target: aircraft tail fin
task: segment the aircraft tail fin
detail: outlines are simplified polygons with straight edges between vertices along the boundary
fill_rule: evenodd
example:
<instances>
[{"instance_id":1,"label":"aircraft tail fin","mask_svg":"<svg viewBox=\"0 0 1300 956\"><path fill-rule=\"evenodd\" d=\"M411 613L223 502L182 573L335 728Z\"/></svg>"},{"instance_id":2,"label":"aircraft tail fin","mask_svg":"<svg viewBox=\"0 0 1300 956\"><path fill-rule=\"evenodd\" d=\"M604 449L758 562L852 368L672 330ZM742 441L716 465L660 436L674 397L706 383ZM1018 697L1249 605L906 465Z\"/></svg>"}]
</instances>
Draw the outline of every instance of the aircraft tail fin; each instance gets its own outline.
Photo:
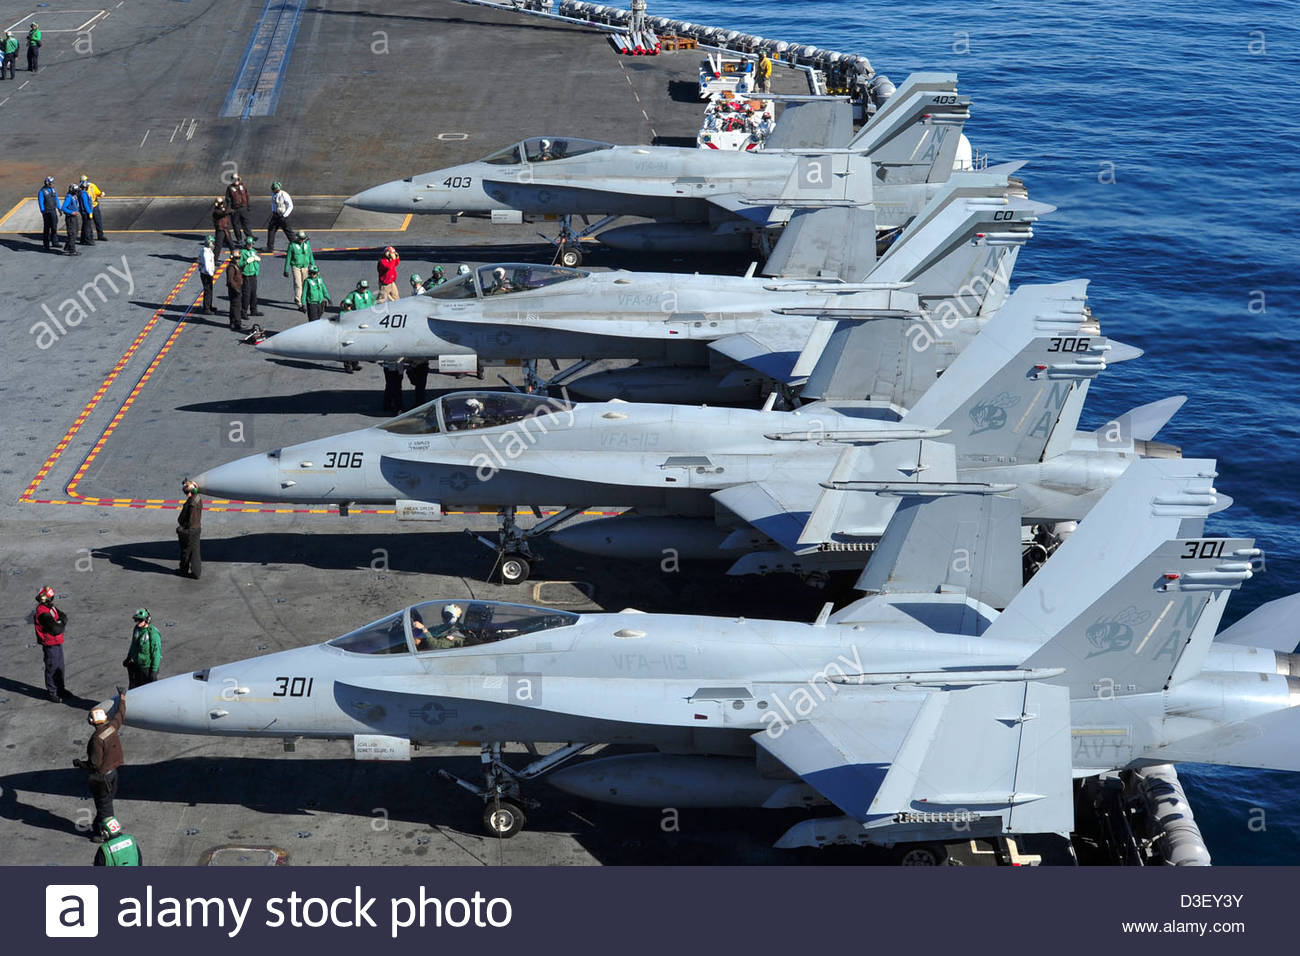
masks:
<instances>
[{"instance_id":1,"label":"aircraft tail fin","mask_svg":"<svg viewBox=\"0 0 1300 956\"><path fill-rule=\"evenodd\" d=\"M1081 402L1074 397L1094 377L1106 368L1107 339L1083 331L1086 279L1061 283L1020 287L977 336L903 417L905 425L950 430L959 466L973 462L1027 463L1041 460L1054 435L1063 428L1073 435ZM931 344L921 321L909 327L911 347L923 353Z\"/></svg>"},{"instance_id":2,"label":"aircraft tail fin","mask_svg":"<svg viewBox=\"0 0 1300 956\"><path fill-rule=\"evenodd\" d=\"M1069 686L1072 698L1104 694L1118 696L1157 692L1199 671L1230 590L1236 589L1258 569L1260 553L1249 539L1202 538L1205 518L1220 506L1213 484L1215 461L1206 459L1141 459L1134 462L1074 532L985 632L985 639L1021 642L1027 646L1026 667L1060 671L1047 682Z\"/></svg>"},{"instance_id":3,"label":"aircraft tail fin","mask_svg":"<svg viewBox=\"0 0 1300 956\"><path fill-rule=\"evenodd\" d=\"M941 318L979 315L987 297L994 297L996 306L1005 295L1017 252L1033 235L1032 225L1056 207L1029 199L1022 186L1011 183L1006 176L962 172L949 179L898 236L870 270L857 278L877 282L910 283L910 289Z\"/></svg>"},{"instance_id":4,"label":"aircraft tail fin","mask_svg":"<svg viewBox=\"0 0 1300 956\"><path fill-rule=\"evenodd\" d=\"M952 174L965 122L969 117L970 98L957 93L957 75L950 73L915 73L910 75L849 144L849 148L865 152L871 160L873 182L883 185L897 185L946 182Z\"/></svg>"}]
</instances>

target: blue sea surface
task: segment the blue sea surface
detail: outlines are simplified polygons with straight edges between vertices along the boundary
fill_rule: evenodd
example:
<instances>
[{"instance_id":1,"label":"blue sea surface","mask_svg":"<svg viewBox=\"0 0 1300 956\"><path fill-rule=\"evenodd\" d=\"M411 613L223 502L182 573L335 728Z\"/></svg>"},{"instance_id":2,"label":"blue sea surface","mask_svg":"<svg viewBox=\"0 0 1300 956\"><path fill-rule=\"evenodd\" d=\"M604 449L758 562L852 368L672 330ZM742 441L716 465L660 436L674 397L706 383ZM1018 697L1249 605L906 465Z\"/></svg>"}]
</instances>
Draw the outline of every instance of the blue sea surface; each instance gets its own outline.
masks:
<instances>
[{"instance_id":1,"label":"blue sea surface","mask_svg":"<svg viewBox=\"0 0 1300 956\"><path fill-rule=\"evenodd\" d=\"M1021 172L1032 197L1059 207L1039 223L1016 268L1016 283L1088 278L1090 302L1108 336L1146 349L1144 358L1112 368L1092 385L1083 427L1092 428L1137 405L1181 393L1190 400L1158 438L1181 445L1186 456L1218 458L1217 487L1236 502L1209 522L1210 532L1255 538L1268 554L1268 570L1230 598L1225 625L1274 598L1300 590L1300 556L1292 517L1300 500L1300 426L1296 422L1297 302L1300 125L1295 116L1300 63L1300 11L1294 2L1202 3L954 2L861 3L844 0L649 0L649 13L865 56L897 84L915 70L953 71L973 104L966 135L992 162L1027 161ZM1185 764L1179 771L1216 864L1300 864L1300 775Z\"/></svg>"}]
</instances>

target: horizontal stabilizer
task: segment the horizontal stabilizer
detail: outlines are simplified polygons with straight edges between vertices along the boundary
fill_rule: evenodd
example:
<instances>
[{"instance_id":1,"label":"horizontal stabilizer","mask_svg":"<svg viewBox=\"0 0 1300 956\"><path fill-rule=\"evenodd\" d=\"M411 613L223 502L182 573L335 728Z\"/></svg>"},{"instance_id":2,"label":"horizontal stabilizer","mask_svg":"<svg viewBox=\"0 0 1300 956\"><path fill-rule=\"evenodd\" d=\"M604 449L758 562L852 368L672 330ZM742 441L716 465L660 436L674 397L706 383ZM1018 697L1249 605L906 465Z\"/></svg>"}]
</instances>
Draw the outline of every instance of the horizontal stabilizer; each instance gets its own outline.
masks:
<instances>
[{"instance_id":1,"label":"horizontal stabilizer","mask_svg":"<svg viewBox=\"0 0 1300 956\"><path fill-rule=\"evenodd\" d=\"M904 319L880 319L865 321L850 320L822 321L814 331L795 367L807 367L813 346L821 345L801 394L804 401L822 400L827 402L867 400L909 409L937 382L940 370L955 359L955 349L936 344L928 349L913 348L907 331L917 323Z\"/></svg>"},{"instance_id":2,"label":"horizontal stabilizer","mask_svg":"<svg viewBox=\"0 0 1300 956\"><path fill-rule=\"evenodd\" d=\"M1117 426L1120 437L1137 441L1150 441L1172 418L1187 400L1187 396L1179 395L1166 398L1134 408L1097 429L1096 433L1104 438L1113 438Z\"/></svg>"},{"instance_id":3,"label":"horizontal stabilizer","mask_svg":"<svg viewBox=\"0 0 1300 956\"><path fill-rule=\"evenodd\" d=\"M905 500L899 506L855 587L867 593L897 594L902 593L927 594L961 592L993 608L1004 608L1022 586L1020 537L1021 509L1017 499L996 495L961 495Z\"/></svg>"},{"instance_id":4,"label":"horizontal stabilizer","mask_svg":"<svg viewBox=\"0 0 1300 956\"><path fill-rule=\"evenodd\" d=\"M1300 592L1264 604L1218 634L1215 641L1290 653L1294 652L1300 643Z\"/></svg>"},{"instance_id":5,"label":"horizontal stabilizer","mask_svg":"<svg viewBox=\"0 0 1300 956\"><path fill-rule=\"evenodd\" d=\"M1182 739L1147 752L1143 756L1166 762L1193 762L1250 768L1300 772L1300 707L1293 706L1286 709L1274 711L1244 720L1220 726L1201 734Z\"/></svg>"},{"instance_id":6,"label":"horizontal stabilizer","mask_svg":"<svg viewBox=\"0 0 1300 956\"><path fill-rule=\"evenodd\" d=\"M764 481L730 486L713 493L714 500L781 545L792 548L807 520L810 496L805 484L799 481L783 482Z\"/></svg>"},{"instance_id":7,"label":"horizontal stabilizer","mask_svg":"<svg viewBox=\"0 0 1300 956\"><path fill-rule=\"evenodd\" d=\"M767 152L779 150L823 147L838 148L847 146L853 137L853 107L848 101L836 99L817 99L786 103L772 130L764 141L763 149Z\"/></svg>"},{"instance_id":8,"label":"horizontal stabilizer","mask_svg":"<svg viewBox=\"0 0 1300 956\"><path fill-rule=\"evenodd\" d=\"M1002 832L1068 832L1072 825L1069 701L1063 689L1027 682L1003 682L924 694L880 693L843 689L818 704L807 718L788 725L775 722L752 739L851 817L869 827L902 825L951 831L954 821L993 824Z\"/></svg>"},{"instance_id":9,"label":"horizontal stabilizer","mask_svg":"<svg viewBox=\"0 0 1300 956\"><path fill-rule=\"evenodd\" d=\"M876 260L876 222L873 208L869 206L797 209L792 215L764 266L762 275L783 278L818 278L837 277L846 281L851 281L869 273Z\"/></svg>"}]
</instances>

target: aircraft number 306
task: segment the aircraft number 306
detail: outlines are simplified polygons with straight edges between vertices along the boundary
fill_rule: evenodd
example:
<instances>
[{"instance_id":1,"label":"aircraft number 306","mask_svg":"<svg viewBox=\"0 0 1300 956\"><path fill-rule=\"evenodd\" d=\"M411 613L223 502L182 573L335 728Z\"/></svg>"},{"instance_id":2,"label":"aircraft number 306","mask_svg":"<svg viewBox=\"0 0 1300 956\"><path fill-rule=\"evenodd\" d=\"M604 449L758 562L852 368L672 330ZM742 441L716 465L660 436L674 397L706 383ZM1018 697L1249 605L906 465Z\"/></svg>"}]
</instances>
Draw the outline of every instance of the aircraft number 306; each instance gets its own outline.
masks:
<instances>
[{"instance_id":1,"label":"aircraft number 306","mask_svg":"<svg viewBox=\"0 0 1300 956\"><path fill-rule=\"evenodd\" d=\"M277 688L272 695L276 697L310 697L315 678L293 677L276 677Z\"/></svg>"},{"instance_id":2,"label":"aircraft number 306","mask_svg":"<svg viewBox=\"0 0 1300 956\"><path fill-rule=\"evenodd\" d=\"M344 452L330 451L325 454L324 468L362 468L363 452Z\"/></svg>"},{"instance_id":3,"label":"aircraft number 306","mask_svg":"<svg viewBox=\"0 0 1300 956\"><path fill-rule=\"evenodd\" d=\"M1084 352L1089 350L1090 342L1090 337L1052 337L1047 351L1051 353L1062 352Z\"/></svg>"},{"instance_id":4,"label":"aircraft number 306","mask_svg":"<svg viewBox=\"0 0 1300 956\"><path fill-rule=\"evenodd\" d=\"M469 188L472 184L472 177L468 176L453 176L444 180L443 186L453 188Z\"/></svg>"}]
</instances>

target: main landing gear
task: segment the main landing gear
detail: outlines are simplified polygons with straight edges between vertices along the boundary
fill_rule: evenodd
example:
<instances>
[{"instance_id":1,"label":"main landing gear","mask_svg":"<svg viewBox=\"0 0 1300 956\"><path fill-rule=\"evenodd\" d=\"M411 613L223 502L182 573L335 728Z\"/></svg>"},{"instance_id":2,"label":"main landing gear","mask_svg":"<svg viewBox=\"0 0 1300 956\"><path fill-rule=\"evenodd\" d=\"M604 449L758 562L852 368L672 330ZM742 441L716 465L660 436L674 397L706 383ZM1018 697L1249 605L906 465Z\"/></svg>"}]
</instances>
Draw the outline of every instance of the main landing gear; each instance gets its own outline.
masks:
<instances>
[{"instance_id":1,"label":"main landing gear","mask_svg":"<svg viewBox=\"0 0 1300 956\"><path fill-rule=\"evenodd\" d=\"M542 518L540 510L535 506L531 509L539 521L528 529L521 529L516 522L517 505L499 509L499 530L496 542L486 535L466 529L467 533L486 547L496 552L497 558L489 577L499 575L501 584L518 584L528 580L532 565L541 559L531 548L530 541L547 533L566 521L582 513L584 507L568 507L546 518Z\"/></svg>"},{"instance_id":2,"label":"main landing gear","mask_svg":"<svg viewBox=\"0 0 1300 956\"><path fill-rule=\"evenodd\" d=\"M484 767L484 785L480 786L444 770L439 770L439 775L481 798L484 803L483 824L488 835L503 839L515 836L527 823L526 809L531 810L540 806L539 802L522 794L521 783L535 779L593 747L591 743L570 743L516 771L504 763L502 742L481 744L481 761ZM529 745L530 754L537 752Z\"/></svg>"},{"instance_id":3,"label":"main landing gear","mask_svg":"<svg viewBox=\"0 0 1300 956\"><path fill-rule=\"evenodd\" d=\"M557 245L557 251L554 262L567 268L577 268L584 261L580 245L582 240L620 218L616 215L605 216L593 225L589 224L586 216L582 217L585 227L581 232L577 232L572 228L571 217L567 215L562 217L559 236L553 239L541 233L537 235Z\"/></svg>"}]
</instances>

